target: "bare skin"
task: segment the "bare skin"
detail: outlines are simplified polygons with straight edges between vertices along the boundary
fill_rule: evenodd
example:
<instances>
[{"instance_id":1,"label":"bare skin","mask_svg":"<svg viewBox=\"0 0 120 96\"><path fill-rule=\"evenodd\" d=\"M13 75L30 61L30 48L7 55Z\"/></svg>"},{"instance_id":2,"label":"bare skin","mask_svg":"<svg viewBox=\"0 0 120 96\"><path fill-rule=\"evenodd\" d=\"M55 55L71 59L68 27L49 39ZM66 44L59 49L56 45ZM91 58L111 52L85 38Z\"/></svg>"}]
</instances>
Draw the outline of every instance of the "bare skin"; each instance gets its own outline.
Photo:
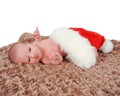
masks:
<instances>
[{"instance_id":1,"label":"bare skin","mask_svg":"<svg viewBox=\"0 0 120 96\"><path fill-rule=\"evenodd\" d=\"M17 50L16 55L15 53L16 57L12 59L16 60L15 61L15 63L23 63L34 64L40 62L40 61L44 63L45 64L51 64L56 65L54 64L59 64L63 61L63 57L66 56L66 53L62 51L61 50L59 45L58 45L52 40L50 38L43 40L42 39L39 32L38 28L37 27L33 34L35 38L35 41L33 43L29 44L21 44L17 45L16 49L14 50Z\"/></svg>"}]
</instances>

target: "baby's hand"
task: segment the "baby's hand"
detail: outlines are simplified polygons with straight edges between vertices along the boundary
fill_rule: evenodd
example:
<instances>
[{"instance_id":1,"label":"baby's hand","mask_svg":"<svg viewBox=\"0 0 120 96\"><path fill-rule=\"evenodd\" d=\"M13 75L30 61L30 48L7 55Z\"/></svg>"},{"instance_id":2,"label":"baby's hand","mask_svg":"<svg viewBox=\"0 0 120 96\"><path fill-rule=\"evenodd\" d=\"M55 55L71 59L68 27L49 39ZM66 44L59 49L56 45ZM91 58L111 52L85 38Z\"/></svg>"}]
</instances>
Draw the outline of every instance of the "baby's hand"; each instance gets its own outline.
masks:
<instances>
[{"instance_id":1,"label":"baby's hand","mask_svg":"<svg viewBox=\"0 0 120 96\"><path fill-rule=\"evenodd\" d=\"M48 56L51 61L51 64L60 64L63 60L62 56L57 52L54 52L49 55Z\"/></svg>"},{"instance_id":2,"label":"baby's hand","mask_svg":"<svg viewBox=\"0 0 120 96\"><path fill-rule=\"evenodd\" d=\"M42 39L42 37L41 37L37 26L36 29L33 34L35 38L35 41L41 41Z\"/></svg>"},{"instance_id":3,"label":"baby's hand","mask_svg":"<svg viewBox=\"0 0 120 96\"><path fill-rule=\"evenodd\" d=\"M63 57L57 52L52 52L48 54L48 55L43 58L42 62L46 64L53 64L54 65L59 64L63 61Z\"/></svg>"}]
</instances>

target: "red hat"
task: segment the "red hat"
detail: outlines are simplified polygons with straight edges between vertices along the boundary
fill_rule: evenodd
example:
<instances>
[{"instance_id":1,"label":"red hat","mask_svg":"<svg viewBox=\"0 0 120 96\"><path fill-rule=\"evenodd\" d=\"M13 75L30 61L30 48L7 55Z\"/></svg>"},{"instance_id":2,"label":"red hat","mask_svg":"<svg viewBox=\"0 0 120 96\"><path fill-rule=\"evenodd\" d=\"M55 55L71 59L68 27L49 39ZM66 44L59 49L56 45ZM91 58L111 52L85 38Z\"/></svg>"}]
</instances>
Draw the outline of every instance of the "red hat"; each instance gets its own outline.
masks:
<instances>
[{"instance_id":1,"label":"red hat","mask_svg":"<svg viewBox=\"0 0 120 96\"><path fill-rule=\"evenodd\" d=\"M51 39L58 44L61 48L61 50L62 50L67 53L67 57L66 58L71 61L78 66L82 68L89 68L94 65L95 65L96 61L97 52L96 52L98 48L102 44L104 40L100 40L100 42L99 43L101 44L97 44L97 43L99 40L96 40L99 38L95 39L91 38L95 36L95 35L99 37L99 36L94 33L94 35L93 32L90 36L90 32L87 36L88 31L85 31L83 32L84 29L80 28L58 28L53 31L53 32L50 36ZM100 36L101 37L104 39L104 37ZM94 41L96 42L94 45ZM94 36L92 36L93 33Z\"/></svg>"},{"instance_id":2,"label":"red hat","mask_svg":"<svg viewBox=\"0 0 120 96\"><path fill-rule=\"evenodd\" d=\"M86 30L82 28L69 28L71 29L79 33L79 34L87 39L88 39L92 46L94 46L97 50L102 46L105 41L105 40L104 36L101 35L95 32Z\"/></svg>"},{"instance_id":3,"label":"red hat","mask_svg":"<svg viewBox=\"0 0 120 96\"><path fill-rule=\"evenodd\" d=\"M112 42L111 41L104 38L104 36L102 36L99 34L92 31L89 31L82 28L58 28L53 31L53 32L50 36L51 39L58 44L61 48L61 50L62 50L67 53L67 57L66 58L71 61L78 66L82 68L89 68L94 65L95 65L96 61L97 51L99 49L104 53L108 53L112 51L113 50L113 46L114 46Z\"/></svg>"}]
</instances>

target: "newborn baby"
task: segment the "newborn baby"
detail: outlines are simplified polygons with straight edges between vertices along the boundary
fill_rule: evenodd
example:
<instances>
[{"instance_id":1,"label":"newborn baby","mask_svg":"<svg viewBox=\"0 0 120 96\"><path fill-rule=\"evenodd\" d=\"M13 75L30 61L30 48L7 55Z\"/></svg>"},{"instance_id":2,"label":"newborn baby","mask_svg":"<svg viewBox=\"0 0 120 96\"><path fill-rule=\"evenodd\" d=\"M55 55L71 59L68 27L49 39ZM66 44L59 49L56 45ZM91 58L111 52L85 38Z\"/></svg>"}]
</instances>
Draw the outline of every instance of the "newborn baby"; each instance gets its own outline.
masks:
<instances>
[{"instance_id":1,"label":"newborn baby","mask_svg":"<svg viewBox=\"0 0 120 96\"><path fill-rule=\"evenodd\" d=\"M11 60L15 63L27 63L34 64L40 62L40 61L45 64L60 64L62 61L64 56L66 56L65 52L61 51L60 46L54 42L54 41L49 38L44 40L43 41L41 36L40 36L38 28L36 28L36 30L34 32L35 41L32 43L17 43L13 45L9 52L9 56Z\"/></svg>"},{"instance_id":2,"label":"newborn baby","mask_svg":"<svg viewBox=\"0 0 120 96\"><path fill-rule=\"evenodd\" d=\"M108 53L112 51L113 49L113 43L109 40L105 39L104 36L101 35L95 32L83 29L84 28L59 28L55 29L48 39L42 40L40 35L39 32L38 28L37 27L34 33L35 41L32 43L25 44L21 43L20 43L13 45L11 49L10 48L9 56L11 60L15 63L36 63L41 62L45 64L61 64L63 57L64 57L79 67L84 68L89 68L96 64L97 52L99 50L100 50L104 53Z\"/></svg>"}]
</instances>

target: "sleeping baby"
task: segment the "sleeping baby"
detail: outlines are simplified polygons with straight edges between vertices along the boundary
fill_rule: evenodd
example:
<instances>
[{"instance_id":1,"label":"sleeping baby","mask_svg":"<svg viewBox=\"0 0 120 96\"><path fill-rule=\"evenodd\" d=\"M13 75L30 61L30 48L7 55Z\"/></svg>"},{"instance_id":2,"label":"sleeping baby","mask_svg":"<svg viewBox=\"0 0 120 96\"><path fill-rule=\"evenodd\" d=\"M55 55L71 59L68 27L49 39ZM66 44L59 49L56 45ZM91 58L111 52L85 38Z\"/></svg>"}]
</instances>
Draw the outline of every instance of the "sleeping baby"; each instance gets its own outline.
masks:
<instances>
[{"instance_id":1,"label":"sleeping baby","mask_svg":"<svg viewBox=\"0 0 120 96\"><path fill-rule=\"evenodd\" d=\"M61 50L59 45L54 42L54 41L49 38L44 40L43 41L41 36L40 36L38 28L36 28L36 29L33 35L34 35L35 39L35 41L34 42L25 44L26 43L17 43L12 46L10 50L9 55L10 59L15 63L24 63L28 64L26 63L34 64L38 63L40 61L45 64L60 64L62 61L64 56L66 56L65 52L64 52Z\"/></svg>"},{"instance_id":2,"label":"sleeping baby","mask_svg":"<svg viewBox=\"0 0 120 96\"><path fill-rule=\"evenodd\" d=\"M49 37L50 38L42 40L42 38L37 27L35 31L34 30L34 34L33 34L35 38L34 42L30 43L17 43L12 46L9 52L9 56L11 61L15 63L16 63L35 64L41 62L45 64L53 64L51 65L61 64L63 60L64 57L79 67L84 68L89 68L95 65L97 56L97 51L100 50L105 53L108 53L112 51L113 49L113 44L110 40L106 40L103 36L95 32L86 30L82 28L68 28L64 27L66 28L56 28L53 32Z\"/></svg>"}]
</instances>

